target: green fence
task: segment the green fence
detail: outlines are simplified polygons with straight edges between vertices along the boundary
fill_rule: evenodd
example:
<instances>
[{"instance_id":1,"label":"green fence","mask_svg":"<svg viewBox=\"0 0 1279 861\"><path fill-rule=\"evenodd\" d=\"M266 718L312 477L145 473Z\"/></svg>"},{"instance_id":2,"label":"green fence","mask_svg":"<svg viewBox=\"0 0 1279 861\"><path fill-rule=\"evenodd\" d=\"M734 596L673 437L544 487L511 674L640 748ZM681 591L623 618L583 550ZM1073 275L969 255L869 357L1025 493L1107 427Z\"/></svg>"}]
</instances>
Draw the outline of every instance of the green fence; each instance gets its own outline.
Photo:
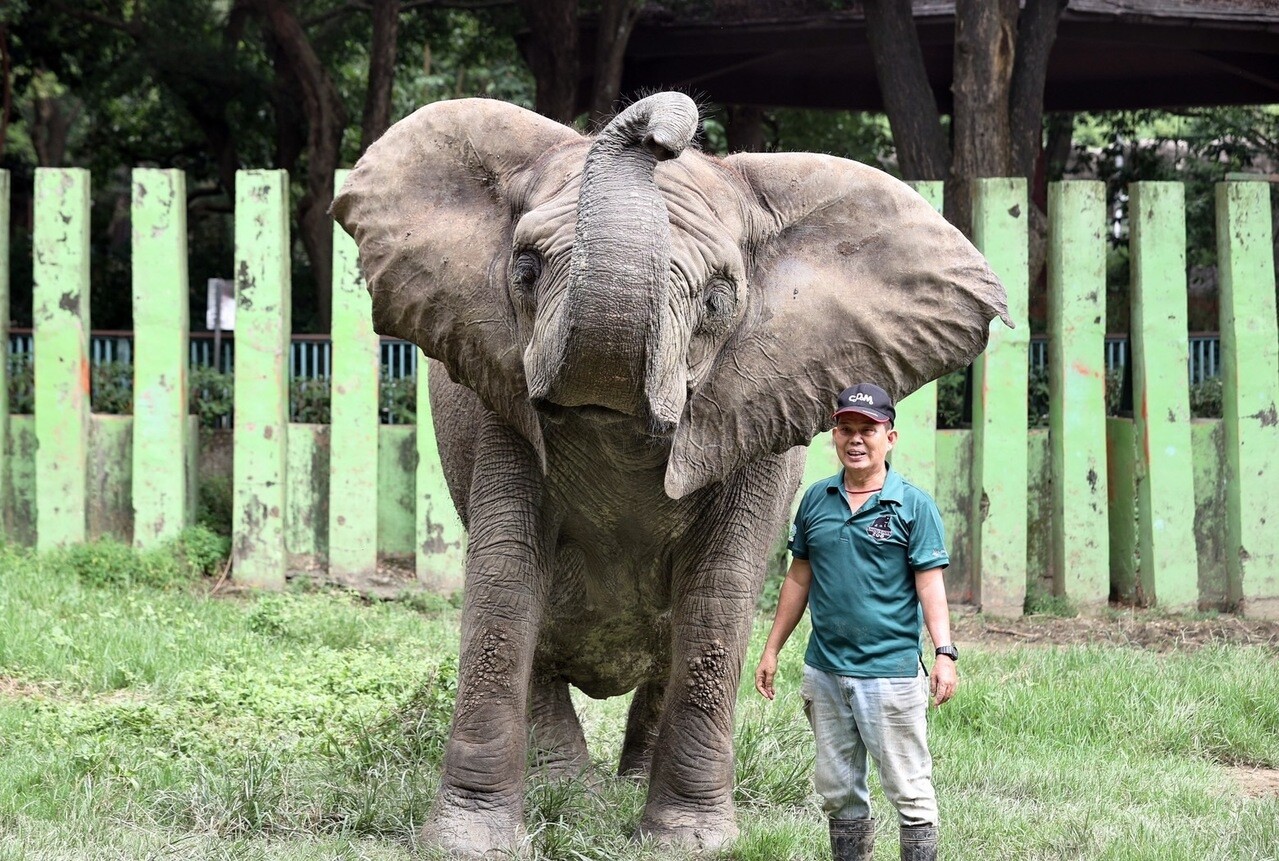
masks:
<instances>
[{"instance_id":1,"label":"green fence","mask_svg":"<svg viewBox=\"0 0 1279 861\"><path fill-rule=\"evenodd\" d=\"M1006 284L1017 330L993 326L990 347L975 365L972 428L936 431L936 387L930 384L901 403L895 466L938 498L953 550L946 581L953 600L999 615L1021 614L1028 594L1063 596L1085 611L1113 598L1177 610L1208 606L1279 618L1279 340L1268 184L1232 181L1216 188L1224 419L1190 420L1185 369L1187 331L1183 188L1176 183L1139 183L1131 189L1133 419L1106 418L1104 397L1105 205L1101 182L1063 182L1050 188L1048 252L1050 427L1027 430L1028 205L1023 181L983 180L976 191L974 239ZM337 580L374 577L389 559L408 561L420 582L444 591L460 586L465 537L452 509L439 465L421 373L417 427L382 426L378 419L379 347L352 240L335 228L331 425L288 422L289 283L287 176L278 171L242 171L236 189L237 362L235 383L233 564L240 582L278 588L292 568L321 566ZM138 170L133 174L134 417L92 415L89 408L88 174L82 170L40 169L36 181L34 252L35 416L11 416L0 400L0 502L6 539L48 548L109 534L143 547L168 537L193 519L199 438L187 413L188 320L184 178L176 171ZM8 320L8 175L0 171L0 328ZM826 476L838 467L825 435L811 447L807 478ZM919 192L939 207L940 186L921 183Z\"/></svg>"}]
</instances>

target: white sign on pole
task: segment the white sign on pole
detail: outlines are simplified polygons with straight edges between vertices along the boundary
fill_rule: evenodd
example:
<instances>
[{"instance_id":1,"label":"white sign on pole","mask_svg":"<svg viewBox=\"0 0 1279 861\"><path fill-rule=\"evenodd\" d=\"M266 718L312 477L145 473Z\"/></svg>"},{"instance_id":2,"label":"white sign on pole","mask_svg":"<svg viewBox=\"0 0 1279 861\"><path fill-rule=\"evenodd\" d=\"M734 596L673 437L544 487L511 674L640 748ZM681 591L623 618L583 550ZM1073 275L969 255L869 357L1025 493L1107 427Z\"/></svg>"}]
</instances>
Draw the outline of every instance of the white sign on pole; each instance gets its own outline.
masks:
<instances>
[{"instance_id":1,"label":"white sign on pole","mask_svg":"<svg viewBox=\"0 0 1279 861\"><path fill-rule=\"evenodd\" d=\"M206 328L213 331L233 331L235 327L235 291L233 279L209 278L207 284Z\"/></svg>"}]
</instances>

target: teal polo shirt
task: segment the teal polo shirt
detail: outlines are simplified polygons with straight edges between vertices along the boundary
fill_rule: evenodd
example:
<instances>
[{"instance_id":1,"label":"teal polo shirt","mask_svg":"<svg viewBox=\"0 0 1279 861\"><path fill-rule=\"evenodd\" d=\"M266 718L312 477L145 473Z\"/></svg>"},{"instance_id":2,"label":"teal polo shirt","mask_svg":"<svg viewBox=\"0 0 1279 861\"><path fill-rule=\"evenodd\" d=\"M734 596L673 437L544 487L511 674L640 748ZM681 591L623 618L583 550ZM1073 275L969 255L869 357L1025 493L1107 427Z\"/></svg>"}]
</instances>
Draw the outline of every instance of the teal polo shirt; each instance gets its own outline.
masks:
<instances>
[{"instance_id":1,"label":"teal polo shirt","mask_svg":"<svg viewBox=\"0 0 1279 861\"><path fill-rule=\"evenodd\" d=\"M843 471L808 487L799 505L788 545L794 557L808 560L813 571L808 600L812 629L805 660L811 667L835 674L860 678L912 677L918 674L921 663L922 611L915 588L915 572L949 566L941 517L933 499L889 467L882 490L871 496L855 514L851 513L843 488Z\"/></svg>"}]
</instances>

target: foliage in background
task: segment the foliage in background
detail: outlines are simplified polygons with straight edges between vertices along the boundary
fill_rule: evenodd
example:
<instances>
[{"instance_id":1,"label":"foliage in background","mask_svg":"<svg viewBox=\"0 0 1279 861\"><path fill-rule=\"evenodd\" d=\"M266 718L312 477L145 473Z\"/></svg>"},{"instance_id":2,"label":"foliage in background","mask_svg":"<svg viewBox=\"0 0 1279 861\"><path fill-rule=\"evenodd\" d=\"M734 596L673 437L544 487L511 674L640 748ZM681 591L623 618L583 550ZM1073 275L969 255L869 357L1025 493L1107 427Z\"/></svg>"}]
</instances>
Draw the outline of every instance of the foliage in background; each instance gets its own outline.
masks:
<instances>
[{"instance_id":1,"label":"foliage in background","mask_svg":"<svg viewBox=\"0 0 1279 861\"><path fill-rule=\"evenodd\" d=\"M198 416L201 428L228 427L233 414L234 376L206 366L195 366L189 372L189 404L191 414ZM93 367L92 408L97 414L132 414L132 365L112 361ZM293 378L289 385L292 422L329 424L331 409L331 384L327 378ZM392 377L383 371L380 381L380 411L383 423L412 424L416 419L417 382L414 377ZM937 427L942 430L966 427L965 411L966 371L958 371L938 379ZM31 414L34 410L33 366L26 355L10 356L9 391L10 414ZM1188 385L1191 413L1193 418L1222 418L1221 378L1209 378L1201 383ZM1042 368L1028 374L1028 411L1030 428L1048 426L1049 391L1047 370ZM1121 415L1122 372L1115 370L1107 372L1105 384L1106 415Z\"/></svg>"}]
</instances>

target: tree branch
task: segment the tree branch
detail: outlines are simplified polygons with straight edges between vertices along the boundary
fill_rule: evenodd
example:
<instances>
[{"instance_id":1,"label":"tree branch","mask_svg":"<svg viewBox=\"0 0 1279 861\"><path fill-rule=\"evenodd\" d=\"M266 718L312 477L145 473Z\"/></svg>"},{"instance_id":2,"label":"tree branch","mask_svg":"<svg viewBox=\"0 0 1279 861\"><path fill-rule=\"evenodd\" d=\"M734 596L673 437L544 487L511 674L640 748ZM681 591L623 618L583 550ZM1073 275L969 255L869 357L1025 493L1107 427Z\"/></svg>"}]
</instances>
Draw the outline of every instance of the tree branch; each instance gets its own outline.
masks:
<instances>
[{"instance_id":1,"label":"tree branch","mask_svg":"<svg viewBox=\"0 0 1279 861\"><path fill-rule=\"evenodd\" d=\"M79 20L100 25L126 34L135 39L140 38L142 31L142 24L136 20L122 21L90 11L69 6L59 0L53 0L52 5L57 10Z\"/></svg>"}]
</instances>

